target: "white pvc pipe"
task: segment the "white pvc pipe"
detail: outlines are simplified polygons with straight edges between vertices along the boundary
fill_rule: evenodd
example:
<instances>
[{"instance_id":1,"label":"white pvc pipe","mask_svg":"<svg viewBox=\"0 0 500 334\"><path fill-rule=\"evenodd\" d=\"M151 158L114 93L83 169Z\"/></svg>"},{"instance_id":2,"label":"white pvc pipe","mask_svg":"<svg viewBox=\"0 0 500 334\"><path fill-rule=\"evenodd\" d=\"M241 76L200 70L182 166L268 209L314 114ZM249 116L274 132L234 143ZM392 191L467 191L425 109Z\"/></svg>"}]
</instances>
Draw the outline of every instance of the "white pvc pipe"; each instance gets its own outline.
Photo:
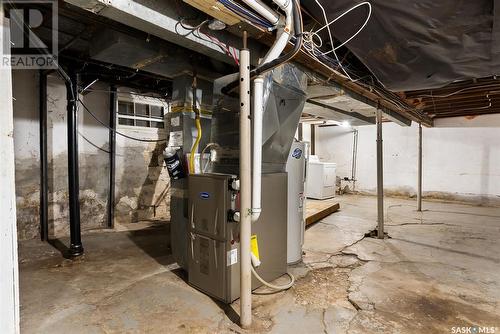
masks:
<instances>
[{"instance_id":1,"label":"white pvc pipe","mask_svg":"<svg viewBox=\"0 0 500 334\"><path fill-rule=\"evenodd\" d=\"M262 62L262 64L268 63L269 62L277 58L281 55L282 51L284 50L290 39L291 35L289 29L288 31L284 29L280 29L279 33L274 45L273 46L268 52L264 58Z\"/></svg>"},{"instance_id":2,"label":"white pvc pipe","mask_svg":"<svg viewBox=\"0 0 500 334\"><path fill-rule=\"evenodd\" d=\"M252 174L252 222L257 221L261 213L261 194L262 172L262 141L263 121L264 103L263 99L264 93L264 80L263 76L257 76L253 82L253 151ZM285 19L285 24L284 28L280 29L276 42L265 56L261 64L267 63L279 57L288 43L291 37L291 32L293 13L292 4L290 0L275 0L274 2L284 10L286 14Z\"/></svg>"},{"instance_id":3,"label":"white pvc pipe","mask_svg":"<svg viewBox=\"0 0 500 334\"><path fill-rule=\"evenodd\" d=\"M259 0L242 0L242 1L262 16L269 21L272 25L276 25L279 21L279 17L277 13L270 8L265 4Z\"/></svg>"},{"instance_id":4,"label":"white pvc pipe","mask_svg":"<svg viewBox=\"0 0 500 334\"><path fill-rule=\"evenodd\" d=\"M279 57L287 45L291 37L291 32L293 21L293 9L291 1L287 1L284 6L280 5L279 0L274 1L285 11L285 18L284 27L279 30L277 38L275 42L264 58L262 64L269 62Z\"/></svg>"},{"instance_id":5,"label":"white pvc pipe","mask_svg":"<svg viewBox=\"0 0 500 334\"><path fill-rule=\"evenodd\" d=\"M247 48L240 51L240 155L240 162L239 166L240 182L240 323L243 328L247 328L251 326L252 320L252 315L251 302L252 304L251 287L251 229L252 218L251 216L252 194L251 188L252 184L251 173L251 125L249 117L250 115L250 54Z\"/></svg>"},{"instance_id":6,"label":"white pvc pipe","mask_svg":"<svg viewBox=\"0 0 500 334\"><path fill-rule=\"evenodd\" d=\"M264 80L263 76L257 76L253 82L253 151L252 184L252 220L253 222L257 221L260 216L261 210L261 187L262 165L262 142L263 120L264 105L263 101L264 89Z\"/></svg>"}]
</instances>

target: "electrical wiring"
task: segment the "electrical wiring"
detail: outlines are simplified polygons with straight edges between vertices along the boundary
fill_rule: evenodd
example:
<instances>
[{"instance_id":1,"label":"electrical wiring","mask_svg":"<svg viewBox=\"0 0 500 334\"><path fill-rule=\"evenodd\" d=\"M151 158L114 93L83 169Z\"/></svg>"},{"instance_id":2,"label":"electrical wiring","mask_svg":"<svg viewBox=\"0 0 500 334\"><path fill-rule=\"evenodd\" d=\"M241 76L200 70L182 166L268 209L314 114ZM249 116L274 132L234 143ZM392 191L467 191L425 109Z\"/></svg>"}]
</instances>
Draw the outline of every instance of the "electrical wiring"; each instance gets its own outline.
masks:
<instances>
[{"instance_id":1,"label":"electrical wiring","mask_svg":"<svg viewBox=\"0 0 500 334\"><path fill-rule=\"evenodd\" d=\"M184 37L192 34L196 37L202 40L216 45L220 47L225 54L229 56L234 60L237 65L239 65L239 62L236 56L235 48L226 44L222 42L218 39L208 33L201 31L201 29L205 24L209 22L209 20L205 20L195 26L188 26L184 24L185 18L181 18L176 24L175 29L176 33ZM179 24L183 29L190 31L186 34L180 33L177 28ZM204 34L207 38L202 37L200 34ZM231 51L232 48L234 52Z\"/></svg>"},{"instance_id":2,"label":"electrical wiring","mask_svg":"<svg viewBox=\"0 0 500 334\"><path fill-rule=\"evenodd\" d=\"M477 89L482 88L480 89L487 88L493 88L497 87L497 85L487 84L488 85L475 86L463 88L445 95L438 95L426 94L418 95L418 97L440 98L447 98L460 93L470 90Z\"/></svg>"},{"instance_id":3,"label":"electrical wiring","mask_svg":"<svg viewBox=\"0 0 500 334\"><path fill-rule=\"evenodd\" d=\"M333 53L339 65L342 70L351 81L352 79L350 76L344 68L341 63L336 52L335 52L332 34L331 31L329 23L328 25L328 20L325 9L324 8L319 1L320 0L315 0L316 3L320 8L322 12L326 27L327 28Z\"/></svg>"},{"instance_id":4,"label":"electrical wiring","mask_svg":"<svg viewBox=\"0 0 500 334\"><path fill-rule=\"evenodd\" d=\"M372 5L368 2L363 2L356 5L344 12L333 20L329 22L324 8L318 0L315 0L316 4L320 7L323 17L325 21L325 25L316 31L312 31L304 33L305 49L309 54L318 60L322 59L324 62L337 64L348 78L352 81L353 79L339 59L336 50L345 45L357 36L367 25L372 15ZM361 27L352 35L338 46L334 46L332 32L329 26L344 16L362 6L368 6L368 15ZM324 45L321 37L318 33L327 28L331 46L331 50L318 53L318 50ZM336 62L332 62L327 58L323 58L331 53L333 53ZM314 41L316 37L317 42Z\"/></svg>"},{"instance_id":5,"label":"electrical wiring","mask_svg":"<svg viewBox=\"0 0 500 334\"><path fill-rule=\"evenodd\" d=\"M195 36L207 42L213 43L214 44L220 47L224 53L229 56L234 60L237 65L239 65L239 61L236 55L236 48L232 46L230 46L220 41L220 40L213 36L205 32L201 32L201 28L198 28L194 33ZM209 39L204 38L199 34L202 34L208 37Z\"/></svg>"},{"instance_id":6,"label":"electrical wiring","mask_svg":"<svg viewBox=\"0 0 500 334\"><path fill-rule=\"evenodd\" d=\"M77 101L83 106L84 110L88 113L99 123L111 131L119 135L132 140L143 142L164 142L168 140L166 139L160 139L156 140L152 139L143 139L130 136L122 133L110 127L99 119L92 111L91 112L79 97Z\"/></svg>"},{"instance_id":7,"label":"electrical wiring","mask_svg":"<svg viewBox=\"0 0 500 334\"><path fill-rule=\"evenodd\" d=\"M314 32L315 36L316 35L326 27L330 26L332 24L338 20L352 11L362 6L368 6L368 13L367 17L361 27L350 37L345 41L339 45L334 47L332 43L332 50L328 51L329 52L324 53L325 55L330 53L338 49L346 44L353 39L365 28L369 21L371 17L372 13L372 5L368 2L363 2L354 6L343 13L330 22L325 26Z\"/></svg>"},{"instance_id":8,"label":"electrical wiring","mask_svg":"<svg viewBox=\"0 0 500 334\"><path fill-rule=\"evenodd\" d=\"M192 27L186 26L183 23L183 22L185 19L186 18L182 18L178 23L186 30L189 30L194 31L200 28L205 24L209 22L209 20L205 20L201 22L201 23L197 25Z\"/></svg>"}]
</instances>

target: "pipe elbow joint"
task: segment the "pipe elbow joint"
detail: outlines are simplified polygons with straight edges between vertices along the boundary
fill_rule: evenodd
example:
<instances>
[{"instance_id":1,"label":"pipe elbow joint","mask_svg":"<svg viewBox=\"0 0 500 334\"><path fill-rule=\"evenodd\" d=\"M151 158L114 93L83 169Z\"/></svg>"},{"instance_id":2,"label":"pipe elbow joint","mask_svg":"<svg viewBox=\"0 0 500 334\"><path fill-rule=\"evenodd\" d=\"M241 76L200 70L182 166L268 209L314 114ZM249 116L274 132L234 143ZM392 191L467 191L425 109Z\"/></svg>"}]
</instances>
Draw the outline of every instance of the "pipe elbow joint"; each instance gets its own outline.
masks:
<instances>
[{"instance_id":1,"label":"pipe elbow joint","mask_svg":"<svg viewBox=\"0 0 500 334\"><path fill-rule=\"evenodd\" d=\"M252 222L256 222L259 218L261 214L261 208L252 208L251 211L251 218Z\"/></svg>"}]
</instances>

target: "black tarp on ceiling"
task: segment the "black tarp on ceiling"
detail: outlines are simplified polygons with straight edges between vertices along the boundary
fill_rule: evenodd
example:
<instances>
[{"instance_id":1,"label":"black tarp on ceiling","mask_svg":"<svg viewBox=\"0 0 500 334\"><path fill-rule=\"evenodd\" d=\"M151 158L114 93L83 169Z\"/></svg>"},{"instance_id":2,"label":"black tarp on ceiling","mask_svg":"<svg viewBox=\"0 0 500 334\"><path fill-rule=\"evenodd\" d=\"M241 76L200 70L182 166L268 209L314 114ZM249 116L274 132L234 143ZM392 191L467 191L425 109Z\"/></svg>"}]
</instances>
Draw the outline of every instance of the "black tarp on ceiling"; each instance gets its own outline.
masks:
<instances>
[{"instance_id":1,"label":"black tarp on ceiling","mask_svg":"<svg viewBox=\"0 0 500 334\"><path fill-rule=\"evenodd\" d=\"M370 20L364 30L355 38L347 46L372 72L385 87L393 91L400 91L437 88L454 81L490 76L500 74L500 29L499 25L500 0L421 0L417 1L401 0L372 0L373 12ZM334 37L343 42L355 33L363 23L368 13L368 6L361 6L331 25ZM324 6L329 22L361 1L348 0L317 0ZM324 23L323 15L315 0L302 0L301 3L319 22Z\"/></svg>"}]
</instances>

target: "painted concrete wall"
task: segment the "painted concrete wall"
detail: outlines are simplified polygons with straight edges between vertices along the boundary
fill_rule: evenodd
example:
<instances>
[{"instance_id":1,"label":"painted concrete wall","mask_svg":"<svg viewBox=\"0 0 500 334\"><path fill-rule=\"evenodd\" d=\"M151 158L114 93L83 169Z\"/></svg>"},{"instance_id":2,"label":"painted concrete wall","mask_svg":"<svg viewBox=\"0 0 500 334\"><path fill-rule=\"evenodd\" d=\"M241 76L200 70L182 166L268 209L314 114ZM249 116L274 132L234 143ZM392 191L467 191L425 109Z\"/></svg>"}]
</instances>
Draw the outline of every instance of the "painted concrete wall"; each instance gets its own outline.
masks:
<instances>
[{"instance_id":1,"label":"painted concrete wall","mask_svg":"<svg viewBox=\"0 0 500 334\"><path fill-rule=\"evenodd\" d=\"M0 210L1 214L0 225L0 333L19 333L20 310L19 295L18 260L18 256L16 232L16 208L14 175L15 171L13 129L13 106L11 69L3 66L0 71L0 156L2 160L0 164ZM8 55L11 47L2 42L10 41L9 22L4 16L3 8L0 4L0 55Z\"/></svg>"},{"instance_id":2,"label":"painted concrete wall","mask_svg":"<svg viewBox=\"0 0 500 334\"><path fill-rule=\"evenodd\" d=\"M423 128L423 187L424 195L433 197L469 200L484 204L496 204L500 202L500 114L489 119L489 127L465 127L458 122L446 122L446 128ZM390 193L414 196L416 191L418 146L418 128L415 124L411 127L401 127L393 123L386 123L384 127L384 188ZM351 129L340 127L320 127L317 131L317 152L321 160L337 163L337 176L342 177L349 177L351 173L353 134ZM356 190L374 193L376 188L376 126L364 126L357 128L359 133L357 179Z\"/></svg>"},{"instance_id":3,"label":"painted concrete wall","mask_svg":"<svg viewBox=\"0 0 500 334\"><path fill-rule=\"evenodd\" d=\"M38 73L34 71L14 71L13 81L14 101L14 133L16 168L16 192L18 209L18 234L20 240L39 237L40 178L38 80ZM116 175L116 220L123 222L131 222L147 219L168 220L168 203L159 198L159 194L168 188L169 180L161 158L162 145L136 142L117 136ZM82 230L86 231L106 227L109 186L109 130L100 124L80 106L79 111L79 135L80 203ZM69 235L69 227L67 164L66 88L63 81L57 76L49 76L47 82L49 190L49 234L55 237ZM92 86L92 91L80 96L85 105L105 124L109 124L109 86L105 83L98 83ZM157 139L161 134L153 129L138 130L127 128L119 128L121 132L141 138ZM130 91L124 87L121 91Z\"/></svg>"}]
</instances>

